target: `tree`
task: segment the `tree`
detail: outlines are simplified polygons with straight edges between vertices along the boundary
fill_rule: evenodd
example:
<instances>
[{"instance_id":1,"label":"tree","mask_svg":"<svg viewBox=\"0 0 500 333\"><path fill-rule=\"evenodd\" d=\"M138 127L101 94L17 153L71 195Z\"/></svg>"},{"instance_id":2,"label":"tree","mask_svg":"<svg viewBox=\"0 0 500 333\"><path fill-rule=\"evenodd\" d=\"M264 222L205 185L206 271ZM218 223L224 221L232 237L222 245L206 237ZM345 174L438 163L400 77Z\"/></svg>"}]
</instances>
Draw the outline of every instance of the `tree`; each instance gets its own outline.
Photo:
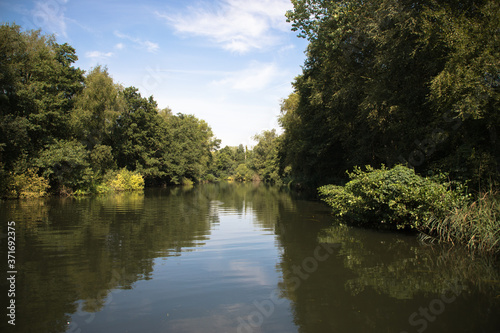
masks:
<instances>
[{"instance_id":1,"label":"tree","mask_svg":"<svg viewBox=\"0 0 500 333\"><path fill-rule=\"evenodd\" d=\"M84 174L90 172L88 160L88 153L85 146L76 141L72 141L60 140L53 144L47 145L35 162L36 166L40 167L43 173L42 174L45 178L49 179L51 188L58 191L64 190L64 188L75 190L86 185L84 182Z\"/></svg>"},{"instance_id":2,"label":"tree","mask_svg":"<svg viewBox=\"0 0 500 333\"><path fill-rule=\"evenodd\" d=\"M90 71L85 78L85 86L82 92L75 97L75 106L72 112L72 118L73 130L82 143L86 144L89 149L97 145L109 140L112 128L119 114L123 112L125 105L121 92L122 88L114 83L108 72L106 67L97 66Z\"/></svg>"},{"instance_id":3,"label":"tree","mask_svg":"<svg viewBox=\"0 0 500 333\"><path fill-rule=\"evenodd\" d=\"M241 182L248 181L252 180L253 176L253 172L247 166L247 165L242 163L238 165L234 172L234 180Z\"/></svg>"},{"instance_id":4,"label":"tree","mask_svg":"<svg viewBox=\"0 0 500 333\"><path fill-rule=\"evenodd\" d=\"M258 142L256 146L253 149L252 167L265 182L274 183L280 183L279 167L280 168L278 157L278 136L275 129L268 131L264 131L260 134L254 136L254 140Z\"/></svg>"},{"instance_id":5,"label":"tree","mask_svg":"<svg viewBox=\"0 0 500 333\"><path fill-rule=\"evenodd\" d=\"M70 139L72 134L69 128L69 115L73 105L75 95L82 89L83 71L71 65L78 59L74 49L67 44L57 44L53 36L42 35L40 31L31 31L21 32L21 27L17 25L2 24L0 28L0 168L0 178L9 170L18 173L24 172L33 164L33 160L44 147L57 141Z\"/></svg>"},{"instance_id":6,"label":"tree","mask_svg":"<svg viewBox=\"0 0 500 333\"><path fill-rule=\"evenodd\" d=\"M353 1L293 0L294 9L286 14L296 31L310 42L302 75L298 76L294 83L295 92L284 104L280 121L285 130L280 156L283 164L291 163L295 176L308 179L317 184L344 177L344 171L358 165L393 165L404 161L421 173L440 168L452 171L454 177L474 178L498 177L498 163L500 155L495 139L499 129L498 104L499 68L498 55L499 43L497 30L499 14L498 4L493 1L466 1L457 6L444 1L428 1L414 2L389 0ZM467 165L467 169L456 169L456 164Z\"/></svg>"},{"instance_id":7,"label":"tree","mask_svg":"<svg viewBox=\"0 0 500 333\"><path fill-rule=\"evenodd\" d=\"M168 107L160 111L153 97L144 98L135 87L124 88L114 83L106 67L96 66L84 77L82 70L72 65L78 58L73 47L67 44L57 44L54 36L43 36L40 31L21 32L21 26L5 24L0 26L0 193L7 193L14 183L27 183L28 179L39 180L38 171L49 180L53 190L75 190L85 194L105 186L106 175L120 168L122 173L127 174L127 170L140 174L149 185L161 183L180 183L188 179L198 181L204 177L213 161L214 152L220 145L208 124L192 115L174 114ZM244 161L245 151L242 146L237 149L238 161Z\"/></svg>"},{"instance_id":8,"label":"tree","mask_svg":"<svg viewBox=\"0 0 500 333\"><path fill-rule=\"evenodd\" d=\"M221 149L214 152L212 157L212 161L210 169L210 173L219 178L225 179L226 178L233 174L235 170L238 165L235 155L232 148L235 147L226 146Z\"/></svg>"},{"instance_id":9,"label":"tree","mask_svg":"<svg viewBox=\"0 0 500 333\"><path fill-rule=\"evenodd\" d=\"M435 109L440 113L448 124L447 133L448 139L443 148L449 152L445 158L435 162L437 167L460 172L477 183L492 177L498 179L500 171L500 146L498 138L500 131L500 52L500 38L498 32L500 21L500 4L496 1L469 1L458 7L445 3L440 4L431 9L427 8L423 14L424 37L421 43L428 47L438 45L447 52L443 56L446 61L441 71L430 82L430 101ZM462 171L456 167L461 165Z\"/></svg>"},{"instance_id":10,"label":"tree","mask_svg":"<svg viewBox=\"0 0 500 333\"><path fill-rule=\"evenodd\" d=\"M209 166L212 161L212 151L218 147L220 141L214 138L213 132L206 122L198 119L193 115L187 115L179 113L177 115L168 117L167 122L167 126L171 134L171 140L166 150L169 161L168 163L171 170L171 179L175 182L180 182L182 178L187 178L198 182L208 170Z\"/></svg>"},{"instance_id":11,"label":"tree","mask_svg":"<svg viewBox=\"0 0 500 333\"><path fill-rule=\"evenodd\" d=\"M164 121L157 112L157 105L152 96L147 99L142 97L136 87L129 87L120 92L125 104L125 109L118 117L112 130L112 135L110 139L110 145L115 148L114 153L119 168L126 168L131 171L137 171L144 175L147 181L151 182L156 178L163 178L168 175L164 168L170 164L165 163L165 146L170 140L169 133Z\"/></svg>"}]
</instances>

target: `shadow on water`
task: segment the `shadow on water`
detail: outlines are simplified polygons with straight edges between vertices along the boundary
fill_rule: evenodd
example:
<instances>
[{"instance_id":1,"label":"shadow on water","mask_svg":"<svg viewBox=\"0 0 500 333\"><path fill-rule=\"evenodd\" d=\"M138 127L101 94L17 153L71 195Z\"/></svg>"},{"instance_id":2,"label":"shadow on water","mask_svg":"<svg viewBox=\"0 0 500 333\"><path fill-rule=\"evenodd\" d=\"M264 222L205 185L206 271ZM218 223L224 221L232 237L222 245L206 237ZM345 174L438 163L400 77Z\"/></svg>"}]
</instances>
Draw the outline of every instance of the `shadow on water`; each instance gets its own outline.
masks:
<instances>
[{"instance_id":1,"label":"shadow on water","mask_svg":"<svg viewBox=\"0 0 500 333\"><path fill-rule=\"evenodd\" d=\"M16 221L16 332L86 332L85 325L93 322L96 315L110 306L137 306L136 312L141 312L141 305L118 297L120 291L133 290L139 282L154 280L158 257L167 261L203 251L211 245L213 233L225 223L236 226L238 220L247 221L252 227L236 238L248 242L248 251L268 241L277 253L259 257L259 265L274 267L275 276L266 286L258 285L248 290L248 277L237 279L237 275L222 271L220 277L228 276L227 280L208 283L227 299L230 314L216 314L226 324L201 322L199 327L214 327L212 331L257 332L281 332L293 330L304 332L459 332L497 332L500 327L500 277L497 263L485 258L475 258L460 250L422 244L413 236L355 228L336 223L329 214L329 209L321 203L305 200L277 188L254 184L221 183L185 188L149 189L144 192L127 193L89 198L50 198L41 200L0 202L0 218L3 223L3 234L7 230L5 221ZM252 299L263 287L277 291L281 298L270 311L260 312L261 321L252 323L248 315L256 312ZM183 318L195 322L200 319L186 306L201 296L194 295L184 306ZM143 327L143 331L176 331L170 326L159 328L151 323L151 327ZM0 240L0 256L6 257L6 237ZM111 332L115 324L111 322L98 329ZM3 305L8 303L7 294L2 292ZM230 244L219 239L215 247ZM213 311L219 304L210 304L208 311ZM4 319L0 325L3 333L7 325ZM157 272L158 284L164 277ZM2 290L6 290L7 284L2 280ZM230 301L238 297L247 301ZM184 272L186 279L193 270ZM239 232L232 227L230 235ZM193 268L201 264L193 260Z\"/></svg>"},{"instance_id":2,"label":"shadow on water","mask_svg":"<svg viewBox=\"0 0 500 333\"><path fill-rule=\"evenodd\" d=\"M285 251L280 264L285 279L280 286L283 295L292 300L295 322L305 332L500 332L500 273L497 259L489 257L475 257L463 249L446 246L428 245L418 242L415 236L357 228L330 221L329 225L309 234L303 229L308 227L299 222L291 227L299 230L289 230L278 238ZM332 254L326 260L311 260L318 248L326 244L332 249ZM308 237L309 242L293 237ZM304 248L298 249L299 243Z\"/></svg>"}]
</instances>

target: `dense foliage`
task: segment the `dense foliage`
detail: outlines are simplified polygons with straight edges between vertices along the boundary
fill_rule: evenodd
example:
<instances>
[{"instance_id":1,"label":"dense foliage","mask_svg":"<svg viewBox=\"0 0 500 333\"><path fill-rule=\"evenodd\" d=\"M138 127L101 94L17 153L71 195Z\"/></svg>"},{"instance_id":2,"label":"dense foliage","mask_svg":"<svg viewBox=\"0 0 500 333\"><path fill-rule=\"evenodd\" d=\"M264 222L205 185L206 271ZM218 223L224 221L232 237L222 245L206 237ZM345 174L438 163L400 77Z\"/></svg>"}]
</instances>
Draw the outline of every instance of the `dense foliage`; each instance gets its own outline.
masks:
<instances>
[{"instance_id":1,"label":"dense foliage","mask_svg":"<svg viewBox=\"0 0 500 333\"><path fill-rule=\"evenodd\" d=\"M86 73L72 64L78 59L74 49L66 44L58 45L54 37L42 35L40 31L23 32L20 26L5 24L0 26L0 188L1 196L11 198L41 196L49 192L64 194L88 194L141 188L145 185L188 184L230 179L240 181L262 180L271 183L280 183L278 156L278 136L274 130L262 132L254 138L257 144L253 151L242 145L235 147L227 146L219 150L220 140L216 139L209 125L191 114L173 114L169 108L160 110L153 96L143 98L136 87L124 87L114 82L106 67L97 66Z\"/></svg>"},{"instance_id":2,"label":"dense foliage","mask_svg":"<svg viewBox=\"0 0 500 333\"><path fill-rule=\"evenodd\" d=\"M389 169L384 167L376 170L367 166L366 171L356 168L349 176L351 180L344 186L326 185L319 188L319 192L325 202L331 206L335 216L343 217L360 224L379 226L387 225L391 227L411 229L419 229L423 222L432 218L443 219L462 199L459 192L448 188L440 182L419 176L412 169L399 165Z\"/></svg>"},{"instance_id":3,"label":"dense foliage","mask_svg":"<svg viewBox=\"0 0 500 333\"><path fill-rule=\"evenodd\" d=\"M22 32L20 26L5 24L0 26L0 192L2 197L27 197L43 195L49 190L55 193L95 193L112 189L119 190L136 189L146 184L163 184L202 180L212 163L212 154L219 144L207 123L191 115L179 114L173 116L169 109L160 110L152 96L146 99L133 87L124 87L115 83L105 67L97 66L87 73L71 65L78 59L75 50L67 44L58 45L53 37L43 35L38 31Z\"/></svg>"},{"instance_id":4,"label":"dense foliage","mask_svg":"<svg viewBox=\"0 0 500 333\"><path fill-rule=\"evenodd\" d=\"M344 177L344 172L360 165L372 166L406 164L422 174L438 170L449 172L454 179L471 180L473 186L499 180L500 148L498 137L500 130L500 59L500 3L492 0L447 1L439 0L409 1L382 0L368 1L343 1L293 0L294 9L286 14L300 36L308 39L307 59L301 75L294 82L295 92L284 101L280 121L284 131L280 152L282 169L290 165L295 178L321 185Z\"/></svg>"},{"instance_id":5,"label":"dense foliage","mask_svg":"<svg viewBox=\"0 0 500 333\"><path fill-rule=\"evenodd\" d=\"M281 176L287 171L298 184L321 185L319 192L338 217L364 225L380 227L416 228L429 237L453 243L464 243L470 248L498 254L500 239L498 194L494 191L500 180L500 147L498 136L500 132L500 2L491 0L471 0L463 1L441 0L406 1L392 0L352 1L292 0L294 8L286 14L294 30L309 41L303 72L294 81L294 92L283 101L279 120L284 132L279 141L278 153ZM449 188L449 182L420 176L435 175L445 172L453 182L478 193L472 198ZM345 178L345 170L355 170L348 174L350 180ZM368 165L366 172L359 169L360 165Z\"/></svg>"}]
</instances>

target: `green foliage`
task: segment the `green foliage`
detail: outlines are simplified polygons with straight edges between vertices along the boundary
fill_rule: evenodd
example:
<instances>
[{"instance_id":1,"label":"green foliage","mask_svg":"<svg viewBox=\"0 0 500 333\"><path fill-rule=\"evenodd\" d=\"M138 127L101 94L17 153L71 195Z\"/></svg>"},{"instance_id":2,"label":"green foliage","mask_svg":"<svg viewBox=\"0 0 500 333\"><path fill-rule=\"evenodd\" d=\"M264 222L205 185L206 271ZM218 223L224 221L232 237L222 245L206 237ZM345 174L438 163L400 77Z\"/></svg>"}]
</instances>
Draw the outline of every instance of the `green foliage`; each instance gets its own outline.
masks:
<instances>
[{"instance_id":1,"label":"green foliage","mask_svg":"<svg viewBox=\"0 0 500 333\"><path fill-rule=\"evenodd\" d=\"M161 178L166 176L166 172L162 167L165 163L164 157L165 153L165 146L169 139L163 119L158 115L156 103L152 97L148 99L141 96L137 88L131 87L122 90L121 95L125 102L125 111L121 113L113 127L110 146L114 147L114 154L119 167L140 172L147 179Z\"/></svg>"},{"instance_id":2,"label":"green foliage","mask_svg":"<svg viewBox=\"0 0 500 333\"><path fill-rule=\"evenodd\" d=\"M176 179L188 178L196 181L200 181L208 170L212 160L212 151L218 147L219 141L215 139L212 130L205 121L197 119L194 115L187 115L179 113L178 115L168 117L166 123L166 127L171 139L165 148L165 159L169 169L169 177Z\"/></svg>"},{"instance_id":3,"label":"green foliage","mask_svg":"<svg viewBox=\"0 0 500 333\"><path fill-rule=\"evenodd\" d=\"M240 164L236 169L233 178L236 181L244 182L247 181L252 181L253 179L253 175L254 173L244 164Z\"/></svg>"},{"instance_id":4,"label":"green foliage","mask_svg":"<svg viewBox=\"0 0 500 333\"><path fill-rule=\"evenodd\" d=\"M92 167L95 172L104 175L108 170L112 170L116 169L116 162L114 159L112 152L112 147L106 145L102 145L98 144L90 152L90 156L89 156Z\"/></svg>"},{"instance_id":5,"label":"green foliage","mask_svg":"<svg viewBox=\"0 0 500 333\"><path fill-rule=\"evenodd\" d=\"M0 28L0 145L3 149L0 153L0 159L7 170L11 170L19 159L25 159L26 155L33 157L40 149L58 139L68 139L72 136L69 127L69 114L74 102L73 97L80 92L83 87L83 71L70 65L77 60L74 49L66 44L61 45L57 44L52 36L44 36L38 31L31 31L21 32L21 27L17 25L2 24Z\"/></svg>"},{"instance_id":6,"label":"green foliage","mask_svg":"<svg viewBox=\"0 0 500 333\"><path fill-rule=\"evenodd\" d=\"M71 65L78 59L73 48L67 44L56 44L54 36L45 36L39 31L21 32L21 26L4 24L0 28L0 179L4 189L11 174L23 174L27 168L37 167L50 182L53 191L68 194L85 194L107 192L108 188L106 174L122 167L141 174L150 185L171 183L180 184L185 178L196 182L202 180L209 170L213 151L219 147L220 141L216 139L207 123L191 115L178 114L174 116L169 108L160 110L152 96L144 99L135 87L126 88L114 83L106 67L98 66L91 69L85 77L82 70Z\"/></svg>"},{"instance_id":7,"label":"green foliage","mask_svg":"<svg viewBox=\"0 0 500 333\"><path fill-rule=\"evenodd\" d=\"M353 172L349 173L350 181L343 186L328 185L318 188L323 200L331 206L334 215L367 226L387 226L397 228L418 228L432 217L442 219L461 201L460 193L451 190L444 185L428 178L424 178L415 174L414 170L399 165L389 169L383 167L377 170L369 167L364 171L356 167Z\"/></svg>"},{"instance_id":8,"label":"green foliage","mask_svg":"<svg viewBox=\"0 0 500 333\"><path fill-rule=\"evenodd\" d=\"M251 163L252 169L254 169L262 180L268 183L279 185L282 184L279 169L280 165L279 164L278 151L279 139L275 129L268 131L263 131L262 134L254 136L254 140L258 142L253 151Z\"/></svg>"},{"instance_id":9,"label":"green foliage","mask_svg":"<svg viewBox=\"0 0 500 333\"><path fill-rule=\"evenodd\" d=\"M248 153L247 149L241 145L237 147L226 146L219 150L213 152L209 169L209 172L215 176L220 179L227 179L234 174L237 167L241 164L245 164Z\"/></svg>"},{"instance_id":10,"label":"green foliage","mask_svg":"<svg viewBox=\"0 0 500 333\"><path fill-rule=\"evenodd\" d=\"M156 103L152 97L147 99L142 97L136 88L131 87L125 89L122 93L127 110L118 117L113 130L111 145L115 148L114 153L119 167L123 167L140 172L149 183L161 182L179 184L183 177L199 181L207 170L212 157L211 152L217 146L218 142L213 136L212 130L205 121L198 119L194 116L181 114L171 115L169 110L164 110L159 113Z\"/></svg>"},{"instance_id":11,"label":"green foliage","mask_svg":"<svg viewBox=\"0 0 500 333\"><path fill-rule=\"evenodd\" d=\"M212 174L207 174L205 177L205 181L209 183L213 183L217 182L217 178Z\"/></svg>"},{"instance_id":12,"label":"green foliage","mask_svg":"<svg viewBox=\"0 0 500 333\"><path fill-rule=\"evenodd\" d=\"M421 174L438 169L447 170L453 178L471 179L476 185L490 179L499 180L500 146L497 141L500 130L499 104L500 42L498 31L500 11L499 1L467 1L459 4L441 1L428 1L411 4L393 0L357 1L293 0L294 9L286 14L296 31L310 42L302 74L294 82L295 92L283 102L280 123L285 130L279 154L282 168L290 165L294 176L319 184L326 184L344 176L343 172L357 165L394 165L400 163L410 164Z\"/></svg>"},{"instance_id":13,"label":"green foliage","mask_svg":"<svg viewBox=\"0 0 500 333\"><path fill-rule=\"evenodd\" d=\"M184 177L182 180L182 185L185 186L189 187L194 185L194 183L191 179Z\"/></svg>"},{"instance_id":14,"label":"green foliage","mask_svg":"<svg viewBox=\"0 0 500 333\"><path fill-rule=\"evenodd\" d=\"M115 177L111 179L107 185L114 191L135 191L144 189L144 180L143 176L136 172L129 171L124 168L117 173Z\"/></svg>"},{"instance_id":15,"label":"green foliage","mask_svg":"<svg viewBox=\"0 0 500 333\"><path fill-rule=\"evenodd\" d=\"M470 202L466 202L454 208L449 216L443 219L432 218L424 222L421 228L423 240L435 239L454 244L464 244L472 251L485 254L496 254L500 253L500 196L496 192L490 191L480 195L476 201Z\"/></svg>"},{"instance_id":16,"label":"green foliage","mask_svg":"<svg viewBox=\"0 0 500 333\"><path fill-rule=\"evenodd\" d=\"M50 180L51 188L57 190L64 187L75 190L86 185L84 181L84 175L89 172L88 153L84 145L74 140L70 141L61 140L53 144L47 145L35 162L35 164L43 171L42 175Z\"/></svg>"},{"instance_id":17,"label":"green foliage","mask_svg":"<svg viewBox=\"0 0 500 333\"><path fill-rule=\"evenodd\" d=\"M118 117L125 107L123 96L120 92L122 88L114 83L105 67L97 66L88 73L85 78L85 86L82 92L75 97L75 106L71 114L71 121L74 132L81 142L90 148L109 140L111 133L112 127Z\"/></svg>"},{"instance_id":18,"label":"green foliage","mask_svg":"<svg viewBox=\"0 0 500 333\"><path fill-rule=\"evenodd\" d=\"M45 196L47 194L49 187L49 181L43 177L38 175L38 169L31 168L20 174L12 174L4 180L4 197L9 198L36 198Z\"/></svg>"}]
</instances>

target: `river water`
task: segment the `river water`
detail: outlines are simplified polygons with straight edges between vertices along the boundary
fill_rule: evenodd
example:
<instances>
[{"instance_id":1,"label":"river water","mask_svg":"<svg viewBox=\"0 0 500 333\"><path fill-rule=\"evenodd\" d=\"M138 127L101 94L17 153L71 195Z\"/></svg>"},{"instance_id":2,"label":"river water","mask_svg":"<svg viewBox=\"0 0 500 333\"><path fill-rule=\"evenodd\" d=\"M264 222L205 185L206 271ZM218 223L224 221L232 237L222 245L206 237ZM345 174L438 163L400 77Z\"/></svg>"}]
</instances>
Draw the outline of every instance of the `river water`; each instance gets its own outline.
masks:
<instances>
[{"instance_id":1,"label":"river water","mask_svg":"<svg viewBox=\"0 0 500 333\"><path fill-rule=\"evenodd\" d=\"M299 195L263 185L222 183L185 187L147 190L143 193L125 193L100 197L9 201L0 202L0 219L3 224L0 255L7 264L7 222L15 221L15 281L2 279L3 310L15 300L15 326L10 324L6 309L0 327L2 332L219 332L420 332L500 332L500 272L491 260L471 256L458 249L420 243L414 235L360 229L343 225L333 219L327 206L320 202L307 200ZM14 287L15 296L7 292Z\"/></svg>"}]
</instances>

